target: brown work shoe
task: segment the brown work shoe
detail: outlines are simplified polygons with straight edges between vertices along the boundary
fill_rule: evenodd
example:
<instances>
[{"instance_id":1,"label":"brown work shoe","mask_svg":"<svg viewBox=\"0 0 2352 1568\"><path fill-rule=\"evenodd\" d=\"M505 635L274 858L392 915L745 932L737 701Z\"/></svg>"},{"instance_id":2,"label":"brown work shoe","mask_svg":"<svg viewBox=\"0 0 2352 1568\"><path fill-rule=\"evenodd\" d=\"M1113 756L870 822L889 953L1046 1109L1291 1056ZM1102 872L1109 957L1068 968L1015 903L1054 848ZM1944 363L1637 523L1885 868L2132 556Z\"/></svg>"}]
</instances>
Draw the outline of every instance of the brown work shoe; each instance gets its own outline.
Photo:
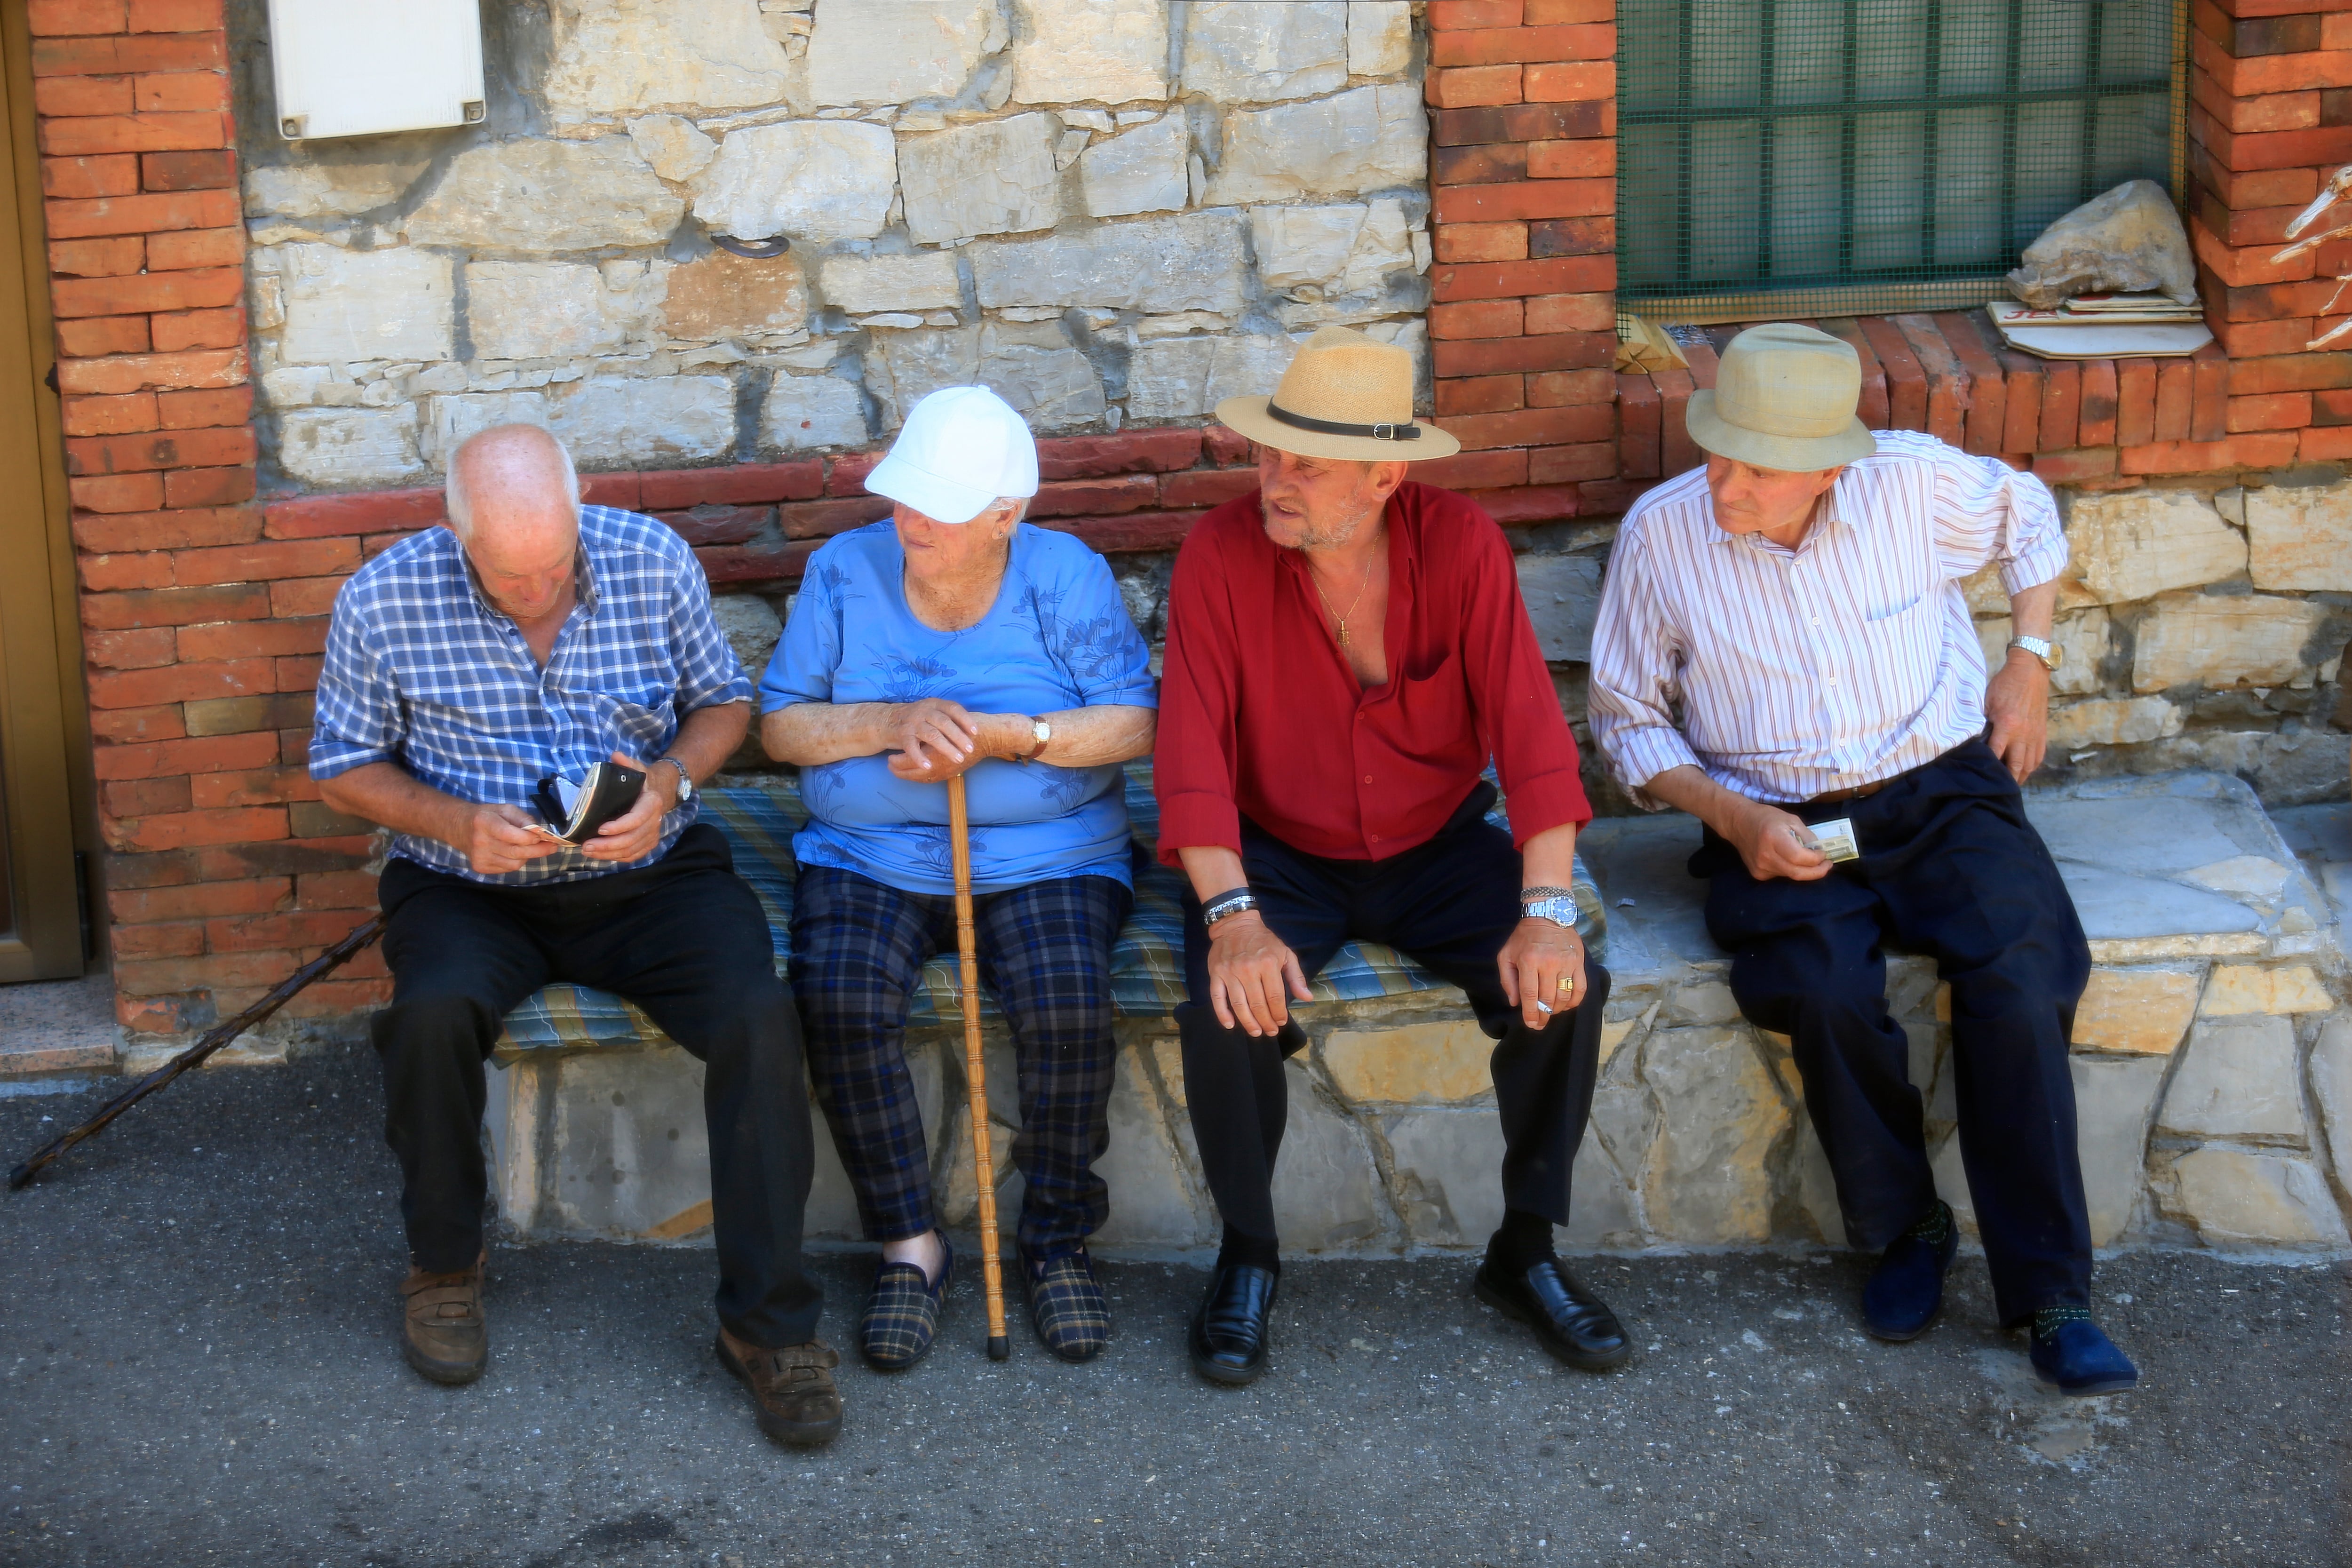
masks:
<instances>
[{"instance_id":1,"label":"brown work shoe","mask_svg":"<svg viewBox=\"0 0 2352 1568\"><path fill-rule=\"evenodd\" d=\"M483 1259L479 1258L470 1269L438 1274L413 1268L399 1289L404 1304L403 1352L408 1363L422 1375L439 1384L455 1385L472 1383L486 1369L488 1352L487 1327L481 1303Z\"/></svg>"},{"instance_id":2,"label":"brown work shoe","mask_svg":"<svg viewBox=\"0 0 2352 1568\"><path fill-rule=\"evenodd\" d=\"M840 1363L837 1352L814 1340L782 1349L765 1349L740 1341L721 1328L715 1347L721 1364L749 1385L761 1430L773 1439L794 1445L815 1446L828 1443L839 1434L842 1423L842 1400L830 1371Z\"/></svg>"}]
</instances>

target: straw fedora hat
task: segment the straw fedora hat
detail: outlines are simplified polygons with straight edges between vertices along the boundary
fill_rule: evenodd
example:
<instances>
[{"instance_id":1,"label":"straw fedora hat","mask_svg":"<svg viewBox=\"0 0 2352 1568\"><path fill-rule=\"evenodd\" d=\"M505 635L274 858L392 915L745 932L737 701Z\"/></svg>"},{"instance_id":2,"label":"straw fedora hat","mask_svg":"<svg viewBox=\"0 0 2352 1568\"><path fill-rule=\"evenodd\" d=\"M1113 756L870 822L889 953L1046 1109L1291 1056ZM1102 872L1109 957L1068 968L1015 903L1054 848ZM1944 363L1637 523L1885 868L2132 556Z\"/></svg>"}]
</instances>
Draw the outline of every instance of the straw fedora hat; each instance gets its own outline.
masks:
<instances>
[{"instance_id":1,"label":"straw fedora hat","mask_svg":"<svg viewBox=\"0 0 2352 1568\"><path fill-rule=\"evenodd\" d=\"M1857 353L1849 343L1814 329L1791 323L1768 323L1742 331L1723 352L1715 390L1691 393L1685 415L1690 439L1708 452L1762 468L1795 472L1816 471L1841 466L1875 452L1875 439L1856 416L1862 378Z\"/></svg>"},{"instance_id":2,"label":"straw fedora hat","mask_svg":"<svg viewBox=\"0 0 2352 1568\"><path fill-rule=\"evenodd\" d=\"M1230 397L1217 404L1216 419L1251 440L1303 457L1338 460L1410 461L1445 458L1460 450L1459 440L1441 429L1413 421L1414 364L1410 352L1344 328L1327 327L1315 332L1299 349L1284 374L1273 396Z\"/></svg>"}]
</instances>

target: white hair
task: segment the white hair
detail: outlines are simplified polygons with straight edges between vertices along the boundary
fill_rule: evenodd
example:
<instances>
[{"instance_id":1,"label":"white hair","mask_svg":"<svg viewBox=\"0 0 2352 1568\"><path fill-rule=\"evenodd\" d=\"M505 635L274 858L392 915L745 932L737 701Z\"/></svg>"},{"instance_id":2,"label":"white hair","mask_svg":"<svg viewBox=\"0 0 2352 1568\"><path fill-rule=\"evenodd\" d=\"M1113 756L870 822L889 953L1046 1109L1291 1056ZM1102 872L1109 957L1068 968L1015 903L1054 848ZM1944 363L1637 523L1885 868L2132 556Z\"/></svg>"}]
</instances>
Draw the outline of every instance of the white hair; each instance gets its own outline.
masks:
<instances>
[{"instance_id":1,"label":"white hair","mask_svg":"<svg viewBox=\"0 0 2352 1568\"><path fill-rule=\"evenodd\" d=\"M462 540L469 537L473 524L472 500L466 477L465 458L477 442L517 429L532 429L543 436L555 453L570 512L576 522L581 513L581 487L573 459L562 441L541 426L513 424L488 427L467 438L451 456L445 488L445 505L451 529Z\"/></svg>"}]
</instances>

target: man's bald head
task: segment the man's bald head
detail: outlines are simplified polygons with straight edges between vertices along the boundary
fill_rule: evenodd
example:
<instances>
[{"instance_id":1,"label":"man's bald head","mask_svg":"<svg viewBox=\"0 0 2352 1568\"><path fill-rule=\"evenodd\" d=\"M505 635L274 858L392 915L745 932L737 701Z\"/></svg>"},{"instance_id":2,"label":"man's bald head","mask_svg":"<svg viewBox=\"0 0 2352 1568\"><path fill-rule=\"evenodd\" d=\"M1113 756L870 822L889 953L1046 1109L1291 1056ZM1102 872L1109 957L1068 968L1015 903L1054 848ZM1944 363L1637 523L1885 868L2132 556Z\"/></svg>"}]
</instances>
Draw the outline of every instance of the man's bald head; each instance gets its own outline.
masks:
<instances>
[{"instance_id":1,"label":"man's bald head","mask_svg":"<svg viewBox=\"0 0 2352 1568\"><path fill-rule=\"evenodd\" d=\"M478 533L542 532L550 530L566 535L576 533L580 511L580 486L571 455L558 439L539 426L515 424L488 427L466 440L452 457L445 492L450 527L461 539L472 542Z\"/></svg>"},{"instance_id":2,"label":"man's bald head","mask_svg":"<svg viewBox=\"0 0 2352 1568\"><path fill-rule=\"evenodd\" d=\"M577 476L568 452L551 434L536 426L507 425L483 430L462 444L452 457L445 492L449 527L459 539L487 595L500 610L521 622L557 613L569 604L580 530L581 506Z\"/></svg>"}]
</instances>

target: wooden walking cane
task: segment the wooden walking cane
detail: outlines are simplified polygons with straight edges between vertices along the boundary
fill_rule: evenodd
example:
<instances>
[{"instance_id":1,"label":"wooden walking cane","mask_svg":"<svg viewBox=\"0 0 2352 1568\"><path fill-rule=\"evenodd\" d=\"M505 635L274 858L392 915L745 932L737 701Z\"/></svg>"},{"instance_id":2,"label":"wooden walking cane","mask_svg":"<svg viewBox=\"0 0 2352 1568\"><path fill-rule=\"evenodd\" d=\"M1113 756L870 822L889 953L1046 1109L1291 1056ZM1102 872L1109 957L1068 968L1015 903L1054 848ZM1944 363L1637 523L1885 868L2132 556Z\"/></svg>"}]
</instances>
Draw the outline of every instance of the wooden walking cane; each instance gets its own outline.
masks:
<instances>
[{"instance_id":1,"label":"wooden walking cane","mask_svg":"<svg viewBox=\"0 0 2352 1568\"><path fill-rule=\"evenodd\" d=\"M384 930L384 916L373 916L249 1007L208 1031L192 1046L116 1097L88 1121L51 1141L10 1171L7 1184L12 1191L26 1186L44 1168L82 1141L100 1131L131 1106L194 1068L247 1031L257 1026L297 994L375 942Z\"/></svg>"},{"instance_id":2,"label":"wooden walking cane","mask_svg":"<svg viewBox=\"0 0 2352 1568\"><path fill-rule=\"evenodd\" d=\"M947 782L961 977L960 990L965 1037L966 1063L984 1285L989 1324L988 1356L996 1362L1009 1359L1010 1348L1005 1324L992 1165L989 1134L984 1060L977 991L978 979L966 786L961 774Z\"/></svg>"}]
</instances>

